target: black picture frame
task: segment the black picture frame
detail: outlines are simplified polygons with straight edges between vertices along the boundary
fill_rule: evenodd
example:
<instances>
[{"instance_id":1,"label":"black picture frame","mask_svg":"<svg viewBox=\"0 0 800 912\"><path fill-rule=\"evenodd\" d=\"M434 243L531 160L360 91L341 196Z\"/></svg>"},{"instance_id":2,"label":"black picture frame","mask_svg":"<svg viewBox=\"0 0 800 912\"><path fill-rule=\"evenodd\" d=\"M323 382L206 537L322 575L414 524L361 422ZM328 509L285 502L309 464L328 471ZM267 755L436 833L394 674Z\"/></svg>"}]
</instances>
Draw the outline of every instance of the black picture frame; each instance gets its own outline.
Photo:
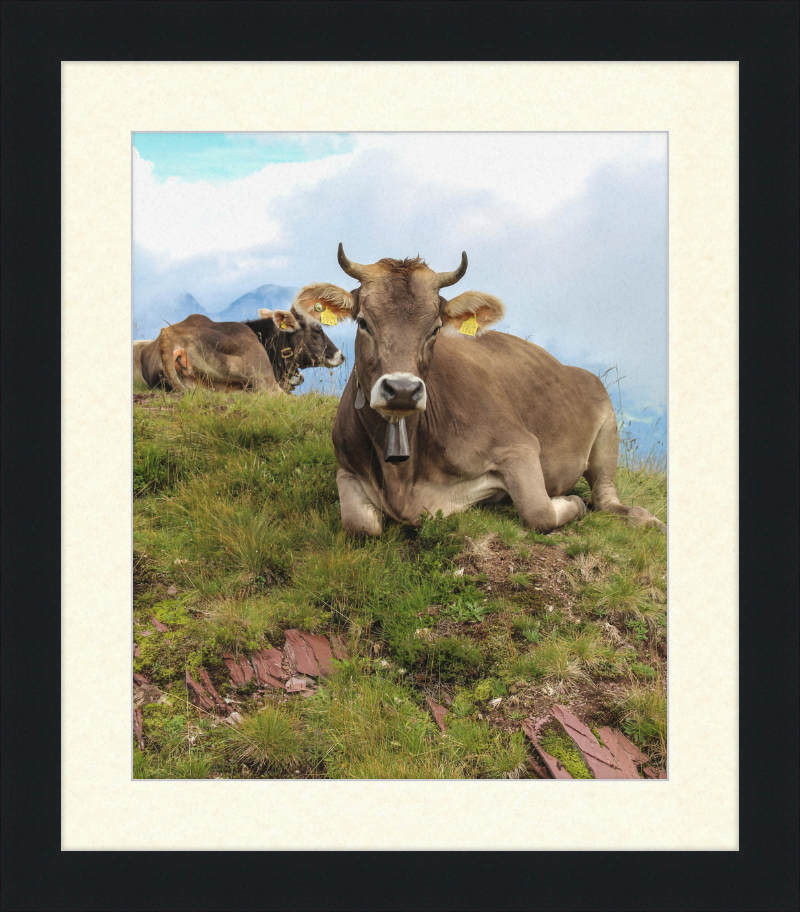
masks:
<instances>
[{"instance_id":1,"label":"black picture frame","mask_svg":"<svg viewBox=\"0 0 800 912\"><path fill-rule=\"evenodd\" d=\"M798 909L798 344L798 2L788 2L409 2L164 2L7 2L2 5L2 602L2 909L26 909L325 909ZM60 422L60 65L63 60L192 60L329 59L332 47L341 60L739 60L740 70L740 847L738 852L259 852L60 852L60 580L59 426ZM659 821L641 821L643 834Z\"/></svg>"}]
</instances>

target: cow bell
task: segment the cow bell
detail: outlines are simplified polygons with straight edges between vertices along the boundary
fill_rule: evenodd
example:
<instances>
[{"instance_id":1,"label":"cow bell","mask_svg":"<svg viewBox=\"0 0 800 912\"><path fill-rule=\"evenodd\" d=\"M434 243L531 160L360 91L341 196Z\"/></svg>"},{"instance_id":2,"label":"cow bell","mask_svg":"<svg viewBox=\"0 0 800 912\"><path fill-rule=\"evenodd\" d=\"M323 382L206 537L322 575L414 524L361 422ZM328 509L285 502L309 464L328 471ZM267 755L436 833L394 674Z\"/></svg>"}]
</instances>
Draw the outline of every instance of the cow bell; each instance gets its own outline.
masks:
<instances>
[{"instance_id":1,"label":"cow bell","mask_svg":"<svg viewBox=\"0 0 800 912\"><path fill-rule=\"evenodd\" d=\"M397 423L393 424L389 423L387 427L384 454L384 462L395 464L406 461L410 455L409 445L406 427L405 418L401 418Z\"/></svg>"}]
</instances>

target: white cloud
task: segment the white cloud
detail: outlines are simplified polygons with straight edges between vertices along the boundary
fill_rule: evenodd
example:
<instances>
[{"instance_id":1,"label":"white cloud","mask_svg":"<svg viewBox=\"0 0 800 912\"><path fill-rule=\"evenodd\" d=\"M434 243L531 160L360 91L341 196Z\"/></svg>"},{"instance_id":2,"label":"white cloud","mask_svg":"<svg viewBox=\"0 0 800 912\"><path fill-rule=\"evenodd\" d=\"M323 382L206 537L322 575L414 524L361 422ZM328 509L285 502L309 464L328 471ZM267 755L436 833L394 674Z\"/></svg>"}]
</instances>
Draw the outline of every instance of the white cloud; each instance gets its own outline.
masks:
<instances>
[{"instance_id":1,"label":"white cloud","mask_svg":"<svg viewBox=\"0 0 800 912\"><path fill-rule=\"evenodd\" d=\"M378 148L391 152L411 171L429 182L466 191L483 190L524 211L531 217L544 217L583 191L591 175L604 164L611 163L636 168L649 161L666 162L666 134L634 133L478 133L379 134L359 134L355 150Z\"/></svg>"},{"instance_id":2,"label":"white cloud","mask_svg":"<svg viewBox=\"0 0 800 912\"><path fill-rule=\"evenodd\" d=\"M336 175L348 167L350 155L344 155L303 163L285 163L271 164L248 177L223 183L203 181L186 182L172 176L162 183L155 182L152 163L142 159L134 147L132 200L134 242L167 259L181 259L204 253L244 250L266 244L274 245L280 242L280 224L271 217L271 207L277 199Z\"/></svg>"}]
</instances>

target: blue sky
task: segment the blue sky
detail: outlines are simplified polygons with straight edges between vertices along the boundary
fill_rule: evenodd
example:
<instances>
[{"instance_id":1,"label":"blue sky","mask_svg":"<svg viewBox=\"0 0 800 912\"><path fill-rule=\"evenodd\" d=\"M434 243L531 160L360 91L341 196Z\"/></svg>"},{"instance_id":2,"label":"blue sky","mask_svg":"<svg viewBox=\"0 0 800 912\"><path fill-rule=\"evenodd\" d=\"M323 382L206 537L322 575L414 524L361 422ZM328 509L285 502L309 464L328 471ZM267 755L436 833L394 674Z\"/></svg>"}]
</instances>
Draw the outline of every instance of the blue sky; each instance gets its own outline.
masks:
<instances>
[{"instance_id":1,"label":"blue sky","mask_svg":"<svg viewBox=\"0 0 800 912\"><path fill-rule=\"evenodd\" d=\"M156 182L162 183L172 176L188 182L202 180L216 183L243 178L271 164L291 162L305 162L352 150L353 143L347 134L313 134L189 133L141 133L134 133L133 144L142 158L154 163L153 174Z\"/></svg>"},{"instance_id":2,"label":"blue sky","mask_svg":"<svg viewBox=\"0 0 800 912\"><path fill-rule=\"evenodd\" d=\"M349 288L353 283L338 267L335 253L340 240L350 258L367 264L386 256L421 255L436 270L454 269L466 249L470 268L453 294L472 288L493 293L505 301L508 316L500 328L540 344L565 363L580 365L597 373L617 367L626 414L664 427L667 398L667 290L668 274L667 135L663 133L363 133L348 134L136 133L133 138L133 320L157 317L188 292L210 313L222 310L240 296L263 284L294 286L325 280ZM336 329L337 342L345 346L356 332L350 323Z\"/></svg>"}]
</instances>

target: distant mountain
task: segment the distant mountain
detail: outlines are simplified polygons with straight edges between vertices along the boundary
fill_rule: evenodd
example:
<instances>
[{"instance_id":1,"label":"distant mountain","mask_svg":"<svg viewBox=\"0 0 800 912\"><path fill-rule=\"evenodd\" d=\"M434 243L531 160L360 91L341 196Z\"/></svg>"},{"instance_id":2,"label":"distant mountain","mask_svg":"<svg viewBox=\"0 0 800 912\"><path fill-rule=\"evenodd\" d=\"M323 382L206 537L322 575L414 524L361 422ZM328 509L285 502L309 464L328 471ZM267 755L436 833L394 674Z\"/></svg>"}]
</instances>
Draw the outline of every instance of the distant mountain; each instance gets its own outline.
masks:
<instances>
[{"instance_id":1,"label":"distant mountain","mask_svg":"<svg viewBox=\"0 0 800 912\"><path fill-rule=\"evenodd\" d=\"M184 293L177 298L177 304L181 311L187 313L185 314L204 312L201 306L191 293Z\"/></svg>"},{"instance_id":2,"label":"distant mountain","mask_svg":"<svg viewBox=\"0 0 800 912\"><path fill-rule=\"evenodd\" d=\"M217 322L227 322L258 318L258 309L288 309L298 289L290 287L267 284L261 286L237 299L221 311L209 313L191 293L184 293L145 315L135 314L133 320L133 339L154 339L165 325L178 323L192 314L202 314Z\"/></svg>"},{"instance_id":3,"label":"distant mountain","mask_svg":"<svg viewBox=\"0 0 800 912\"><path fill-rule=\"evenodd\" d=\"M222 311L208 316L217 321L237 321L258 318L258 309L267 308L271 310L280 309L288 309L298 289L289 287L265 284L239 298Z\"/></svg>"}]
</instances>

